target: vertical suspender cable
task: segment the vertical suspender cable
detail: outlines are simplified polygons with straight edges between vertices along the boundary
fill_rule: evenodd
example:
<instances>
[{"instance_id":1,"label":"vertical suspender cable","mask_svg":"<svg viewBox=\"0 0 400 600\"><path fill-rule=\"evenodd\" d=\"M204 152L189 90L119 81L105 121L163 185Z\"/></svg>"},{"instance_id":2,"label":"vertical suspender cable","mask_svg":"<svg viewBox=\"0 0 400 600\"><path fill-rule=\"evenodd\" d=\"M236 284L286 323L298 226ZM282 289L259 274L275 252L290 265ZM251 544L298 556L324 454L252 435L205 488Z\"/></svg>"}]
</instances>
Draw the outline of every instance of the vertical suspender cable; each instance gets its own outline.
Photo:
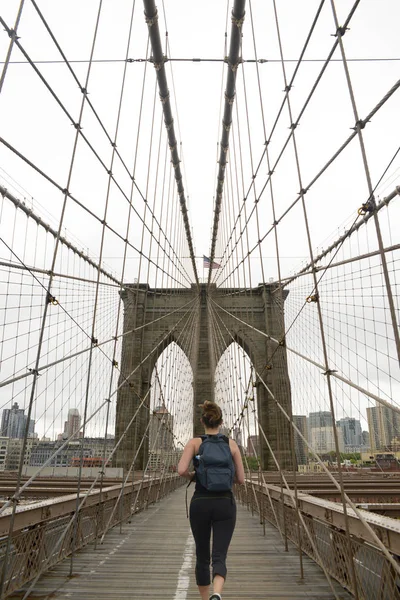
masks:
<instances>
[{"instance_id":1,"label":"vertical suspender cable","mask_svg":"<svg viewBox=\"0 0 400 600\"><path fill-rule=\"evenodd\" d=\"M235 0L232 12L232 19L231 34L229 56L225 59L229 67L227 77L227 81L225 95L225 102L221 140L220 147L220 153L216 195L210 255L210 265L208 277L208 284L210 284L212 269L212 264L214 260L220 212L221 211L222 197L229 144L229 137L232 120L232 114L233 106L236 90L236 79L237 69L242 60L239 56L241 45L241 35L245 12L245 6L246 0Z\"/></svg>"},{"instance_id":2,"label":"vertical suspender cable","mask_svg":"<svg viewBox=\"0 0 400 600\"><path fill-rule=\"evenodd\" d=\"M189 247L189 251L194 273L196 284L199 285L193 243L189 221L182 174L180 167L180 161L177 149L177 142L174 129L174 121L172 115L169 90L168 88L165 67L166 57L163 53L158 21L158 12L154 0L143 0L146 20L148 27L153 56L153 63L156 70L159 89L160 98L163 108L164 118L171 154L171 159L175 174L175 176L185 228L186 235Z\"/></svg>"}]
</instances>

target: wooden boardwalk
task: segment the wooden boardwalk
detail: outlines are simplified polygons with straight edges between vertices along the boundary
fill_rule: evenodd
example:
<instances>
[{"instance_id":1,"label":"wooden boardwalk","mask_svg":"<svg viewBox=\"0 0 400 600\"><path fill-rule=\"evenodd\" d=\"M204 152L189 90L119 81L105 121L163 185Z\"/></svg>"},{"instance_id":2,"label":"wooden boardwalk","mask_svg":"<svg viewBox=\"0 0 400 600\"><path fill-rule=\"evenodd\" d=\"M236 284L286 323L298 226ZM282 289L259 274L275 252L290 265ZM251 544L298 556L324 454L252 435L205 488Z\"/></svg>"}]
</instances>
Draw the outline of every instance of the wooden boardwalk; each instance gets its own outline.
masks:
<instances>
[{"instance_id":1,"label":"wooden boardwalk","mask_svg":"<svg viewBox=\"0 0 400 600\"><path fill-rule=\"evenodd\" d=\"M119 527L108 533L103 543L95 551L92 546L85 549L74 557L74 577L68 578L70 560L66 560L41 578L28 598L39 600L150 600L198 600L199 596L194 577L194 545L185 511L184 487L157 504L133 517L131 524L124 525L120 535ZM334 596L320 568L308 558L304 557L305 581L301 582L299 576L299 560L297 550L291 544L288 552L284 552L284 546L276 529L268 525L265 536L256 516L252 517L246 509L238 504L238 518L235 532L228 556L228 575L222 600L298 600L302 599L333 600ZM350 600L351 596L335 583L336 595L342 600ZM13 599L21 599L24 594L20 592L13 595Z\"/></svg>"}]
</instances>

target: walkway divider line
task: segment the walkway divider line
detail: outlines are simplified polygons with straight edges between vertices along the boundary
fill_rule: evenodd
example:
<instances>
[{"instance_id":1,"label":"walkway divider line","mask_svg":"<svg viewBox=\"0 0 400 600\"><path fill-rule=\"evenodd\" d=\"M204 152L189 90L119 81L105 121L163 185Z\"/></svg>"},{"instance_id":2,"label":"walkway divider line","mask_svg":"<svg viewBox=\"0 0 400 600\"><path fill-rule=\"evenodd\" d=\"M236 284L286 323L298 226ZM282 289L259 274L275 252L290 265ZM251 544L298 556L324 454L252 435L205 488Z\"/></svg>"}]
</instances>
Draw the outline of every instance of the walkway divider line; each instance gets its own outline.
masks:
<instances>
[{"instance_id":1,"label":"walkway divider line","mask_svg":"<svg viewBox=\"0 0 400 600\"><path fill-rule=\"evenodd\" d=\"M190 532L185 545L183 557L183 562L178 575L178 580L174 600L186 600L189 587L190 579L190 571L192 567L192 562L194 551L194 541L193 537Z\"/></svg>"}]
</instances>

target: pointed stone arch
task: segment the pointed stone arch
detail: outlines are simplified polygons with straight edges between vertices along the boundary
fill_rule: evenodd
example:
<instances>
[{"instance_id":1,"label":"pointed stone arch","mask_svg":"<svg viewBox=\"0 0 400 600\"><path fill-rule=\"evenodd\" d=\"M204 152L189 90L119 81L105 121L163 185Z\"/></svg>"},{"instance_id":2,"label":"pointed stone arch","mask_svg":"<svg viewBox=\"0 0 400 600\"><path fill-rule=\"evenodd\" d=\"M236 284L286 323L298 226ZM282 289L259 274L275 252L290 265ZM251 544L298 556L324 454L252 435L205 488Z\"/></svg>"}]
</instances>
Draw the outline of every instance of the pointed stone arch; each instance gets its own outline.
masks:
<instances>
[{"instance_id":1,"label":"pointed stone arch","mask_svg":"<svg viewBox=\"0 0 400 600\"><path fill-rule=\"evenodd\" d=\"M144 405L139 409L142 400L149 392L151 373L158 356L173 340L180 345L192 366L194 380L193 419L194 434L201 433L199 403L214 399L214 376L217 359L221 350L234 341L238 341L249 355L256 371L260 376L257 380L257 397L260 426L260 440L262 464L265 469L276 468L264 439L265 435L282 468L291 468L290 451L290 431L288 422L277 407L277 401L290 415L291 411L291 395L284 341L284 326L283 303L287 293L278 291L276 284L261 285L251 289L221 289L203 284L180 289L152 289L146 284L127 285L122 293L124 304L124 332L116 416L116 440L123 438L116 454L115 465L129 468L149 420L149 409ZM216 343L216 332L211 328L210 310L215 313L220 323L218 336L225 342L220 345ZM137 458L137 468L142 468L146 460L146 450L142 447ZM134 427L124 434L126 426L138 409ZM276 340L283 342L277 345Z\"/></svg>"}]
</instances>

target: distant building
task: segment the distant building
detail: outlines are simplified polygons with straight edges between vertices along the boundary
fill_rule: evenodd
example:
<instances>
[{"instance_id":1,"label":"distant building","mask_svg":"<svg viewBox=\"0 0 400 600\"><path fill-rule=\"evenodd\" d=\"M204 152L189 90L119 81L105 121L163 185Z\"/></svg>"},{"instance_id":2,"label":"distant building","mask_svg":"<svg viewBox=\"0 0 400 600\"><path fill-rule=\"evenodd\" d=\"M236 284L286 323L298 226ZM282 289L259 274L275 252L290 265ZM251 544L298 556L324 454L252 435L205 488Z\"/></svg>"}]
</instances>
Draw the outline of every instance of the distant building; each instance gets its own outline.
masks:
<instances>
[{"instance_id":1,"label":"distant building","mask_svg":"<svg viewBox=\"0 0 400 600\"><path fill-rule=\"evenodd\" d=\"M260 455L259 446L259 436L257 435L249 435L247 439L247 447L246 452L247 456L252 457L258 456Z\"/></svg>"},{"instance_id":2,"label":"distant building","mask_svg":"<svg viewBox=\"0 0 400 600\"><path fill-rule=\"evenodd\" d=\"M4 409L2 413L1 432L1 436L10 438L19 439L24 438L25 434L28 417L25 414L25 409L20 409L18 403L14 403L11 409ZM35 421L31 419L29 420L28 437L34 437L34 431Z\"/></svg>"},{"instance_id":3,"label":"distant building","mask_svg":"<svg viewBox=\"0 0 400 600\"><path fill-rule=\"evenodd\" d=\"M24 440L17 438L9 438L8 441L7 450L5 460L5 470L16 471L19 469ZM28 466L30 463L31 456L38 442L37 438L28 438L26 442L23 463L24 466Z\"/></svg>"},{"instance_id":4,"label":"distant building","mask_svg":"<svg viewBox=\"0 0 400 600\"><path fill-rule=\"evenodd\" d=\"M370 435L368 431L363 431L362 434L363 445L364 447L369 449L370 447Z\"/></svg>"},{"instance_id":5,"label":"distant building","mask_svg":"<svg viewBox=\"0 0 400 600\"><path fill-rule=\"evenodd\" d=\"M81 424L81 417L77 408L71 408L68 412L67 420L64 424L64 431L63 438L67 439L71 438L75 433L75 437L79 437L79 435Z\"/></svg>"},{"instance_id":6,"label":"distant building","mask_svg":"<svg viewBox=\"0 0 400 600\"><path fill-rule=\"evenodd\" d=\"M338 428L342 431L345 449L346 452L350 452L359 451L363 445L362 432L361 425L360 421L354 418L343 418L338 420L336 424Z\"/></svg>"},{"instance_id":7,"label":"distant building","mask_svg":"<svg viewBox=\"0 0 400 600\"><path fill-rule=\"evenodd\" d=\"M316 428L320 428L333 427L334 424L333 419L333 414L329 411L321 411L317 412L310 412L308 419L308 426L309 430Z\"/></svg>"},{"instance_id":8,"label":"distant building","mask_svg":"<svg viewBox=\"0 0 400 600\"><path fill-rule=\"evenodd\" d=\"M400 437L400 415L397 411L393 410L386 406L378 405L376 407L367 407L367 415L370 437L370 447L372 452L379 450L388 450L391 448L392 440Z\"/></svg>"},{"instance_id":9,"label":"distant building","mask_svg":"<svg viewBox=\"0 0 400 600\"><path fill-rule=\"evenodd\" d=\"M336 450L335 444L334 431L334 427L315 427L310 430L310 439L311 445L314 451L319 454L323 454L331 452ZM341 430L337 428L339 447L339 452L344 452L344 447L343 434Z\"/></svg>"},{"instance_id":10,"label":"distant building","mask_svg":"<svg viewBox=\"0 0 400 600\"><path fill-rule=\"evenodd\" d=\"M298 465L302 465L307 464L308 458L308 447L307 445L295 429L294 430L294 442L296 459ZM307 417L304 415L293 415L293 423L300 432L305 439L308 440L308 436Z\"/></svg>"},{"instance_id":11,"label":"distant building","mask_svg":"<svg viewBox=\"0 0 400 600\"><path fill-rule=\"evenodd\" d=\"M160 405L155 408L150 416L149 437L149 452L156 452L159 450L169 451L174 450L173 425L174 420L172 415L168 411L165 405Z\"/></svg>"},{"instance_id":12,"label":"distant building","mask_svg":"<svg viewBox=\"0 0 400 600\"><path fill-rule=\"evenodd\" d=\"M3 471L6 467L6 460L8 452L8 450L9 438L4 436L0 437L0 471Z\"/></svg>"},{"instance_id":13,"label":"distant building","mask_svg":"<svg viewBox=\"0 0 400 600\"><path fill-rule=\"evenodd\" d=\"M172 472L176 471L178 463L182 455L182 449L172 449L168 451L160 450L160 449L149 453L149 466L150 470L168 471Z\"/></svg>"},{"instance_id":14,"label":"distant building","mask_svg":"<svg viewBox=\"0 0 400 600\"><path fill-rule=\"evenodd\" d=\"M49 441L38 441L32 451L28 465L38 467L42 466L49 461L47 466L56 467L80 466L82 461L82 466L95 466L103 464L103 453L105 461L109 458L115 443L114 439L94 438L83 438L72 440L63 447L65 440Z\"/></svg>"}]
</instances>

